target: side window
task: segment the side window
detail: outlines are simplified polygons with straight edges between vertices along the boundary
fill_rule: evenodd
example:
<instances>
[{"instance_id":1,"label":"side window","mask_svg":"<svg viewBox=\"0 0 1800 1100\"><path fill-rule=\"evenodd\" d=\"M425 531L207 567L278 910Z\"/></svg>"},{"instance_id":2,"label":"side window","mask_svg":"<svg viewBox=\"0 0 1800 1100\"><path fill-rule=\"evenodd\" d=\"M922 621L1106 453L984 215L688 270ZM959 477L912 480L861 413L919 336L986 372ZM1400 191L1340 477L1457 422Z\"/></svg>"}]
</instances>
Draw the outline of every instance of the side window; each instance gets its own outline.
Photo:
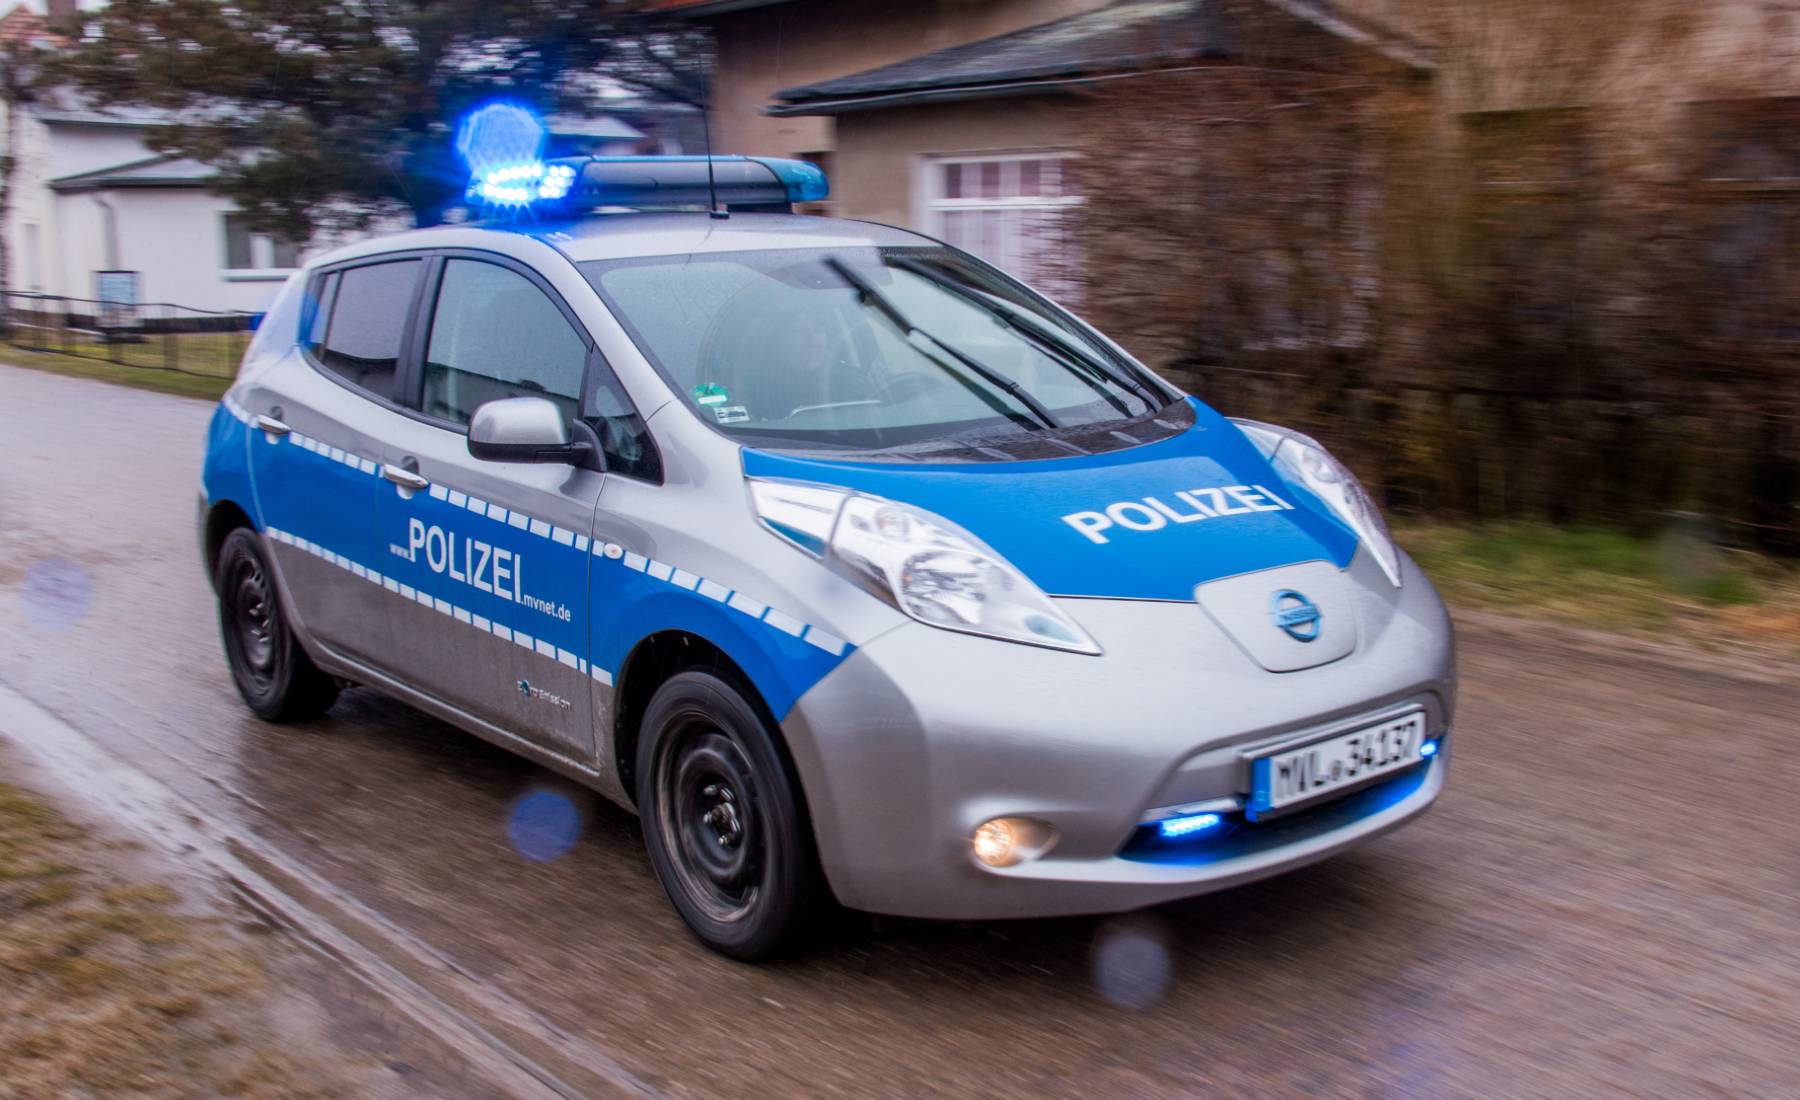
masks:
<instances>
[{"instance_id":1,"label":"side window","mask_svg":"<svg viewBox=\"0 0 1800 1100\"><path fill-rule=\"evenodd\" d=\"M466 425L476 408L489 401L514 396L540 396L555 402L570 420L577 415L588 352L587 342L546 295L528 279L502 266L452 257L444 266L424 365L421 408L427 415Z\"/></svg>"},{"instance_id":2,"label":"side window","mask_svg":"<svg viewBox=\"0 0 1800 1100\"><path fill-rule=\"evenodd\" d=\"M601 440L609 472L615 472L658 483L662 482L662 470L659 453L642 418L631 403L618 379L603 361L598 367L589 407L594 414L586 419Z\"/></svg>"},{"instance_id":3,"label":"side window","mask_svg":"<svg viewBox=\"0 0 1800 1100\"><path fill-rule=\"evenodd\" d=\"M322 353L317 356L322 365L351 382L381 396L394 398L394 382L402 338L423 261L409 260L360 266L342 271L328 291L333 301L321 303L320 314L328 314Z\"/></svg>"}]
</instances>

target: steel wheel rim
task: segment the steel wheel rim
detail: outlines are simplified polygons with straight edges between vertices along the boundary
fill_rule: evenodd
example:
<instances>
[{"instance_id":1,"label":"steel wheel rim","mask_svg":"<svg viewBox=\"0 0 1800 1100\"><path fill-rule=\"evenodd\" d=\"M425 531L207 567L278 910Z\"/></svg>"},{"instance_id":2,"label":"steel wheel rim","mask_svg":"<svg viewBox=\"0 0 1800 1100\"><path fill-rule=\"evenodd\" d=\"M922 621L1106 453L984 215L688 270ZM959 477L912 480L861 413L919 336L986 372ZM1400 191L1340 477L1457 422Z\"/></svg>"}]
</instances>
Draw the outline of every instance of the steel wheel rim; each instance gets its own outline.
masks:
<instances>
[{"instance_id":1,"label":"steel wheel rim","mask_svg":"<svg viewBox=\"0 0 1800 1100\"><path fill-rule=\"evenodd\" d=\"M264 572L254 560L244 559L237 564L231 579L234 636L246 671L258 686L265 687L273 682L278 658L276 639L279 624L273 598Z\"/></svg>"},{"instance_id":2,"label":"steel wheel rim","mask_svg":"<svg viewBox=\"0 0 1800 1100\"><path fill-rule=\"evenodd\" d=\"M711 919L724 923L741 920L753 909L761 893L767 843L748 760L738 745L708 720L695 717L673 733L659 757L656 778L658 800L657 825L663 845L684 893Z\"/></svg>"}]
</instances>

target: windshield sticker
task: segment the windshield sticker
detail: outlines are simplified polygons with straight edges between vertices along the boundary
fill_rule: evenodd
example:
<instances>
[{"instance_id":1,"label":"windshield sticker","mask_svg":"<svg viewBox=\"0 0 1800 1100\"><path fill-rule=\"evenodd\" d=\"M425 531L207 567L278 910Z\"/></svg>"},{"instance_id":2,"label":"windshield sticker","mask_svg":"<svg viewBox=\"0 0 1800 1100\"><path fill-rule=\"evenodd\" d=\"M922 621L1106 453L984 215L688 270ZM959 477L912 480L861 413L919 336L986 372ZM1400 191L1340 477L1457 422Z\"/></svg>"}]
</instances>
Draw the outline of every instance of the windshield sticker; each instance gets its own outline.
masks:
<instances>
[{"instance_id":1,"label":"windshield sticker","mask_svg":"<svg viewBox=\"0 0 1800 1100\"><path fill-rule=\"evenodd\" d=\"M703 383L694 387L692 395L696 403L704 407L722 406L729 400L729 394L726 387L717 383Z\"/></svg>"},{"instance_id":2,"label":"windshield sticker","mask_svg":"<svg viewBox=\"0 0 1800 1100\"><path fill-rule=\"evenodd\" d=\"M750 415L746 407L741 406L722 406L712 409L719 424L729 424L742 422L750 420Z\"/></svg>"}]
</instances>

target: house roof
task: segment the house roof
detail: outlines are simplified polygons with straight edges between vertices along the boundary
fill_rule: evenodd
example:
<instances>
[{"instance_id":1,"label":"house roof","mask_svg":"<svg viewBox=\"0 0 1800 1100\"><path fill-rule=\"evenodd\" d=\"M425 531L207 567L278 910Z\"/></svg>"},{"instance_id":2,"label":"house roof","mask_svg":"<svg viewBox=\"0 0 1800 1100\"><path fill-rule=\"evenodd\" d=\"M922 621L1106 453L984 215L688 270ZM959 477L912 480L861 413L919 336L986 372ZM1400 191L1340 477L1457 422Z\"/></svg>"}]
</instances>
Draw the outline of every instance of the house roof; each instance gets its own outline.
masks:
<instances>
[{"instance_id":1,"label":"house roof","mask_svg":"<svg viewBox=\"0 0 1800 1100\"><path fill-rule=\"evenodd\" d=\"M1250 53L1231 11L1216 0L1121 0L1108 6L1009 33L935 51L854 74L775 92L785 104L766 109L773 115L828 114L921 102L1040 92L1053 85L1107 73L1122 73L1188 62L1230 59ZM1434 68L1426 48L1392 32L1342 14L1326 0L1262 0L1267 6L1292 18L1302 34L1328 36L1374 50L1416 72Z\"/></svg>"},{"instance_id":2,"label":"house roof","mask_svg":"<svg viewBox=\"0 0 1800 1100\"><path fill-rule=\"evenodd\" d=\"M0 42L19 42L35 45L51 46L65 43L66 39L52 32L46 19L21 3L15 5L0 18Z\"/></svg>"},{"instance_id":3,"label":"house roof","mask_svg":"<svg viewBox=\"0 0 1800 1100\"><path fill-rule=\"evenodd\" d=\"M47 124L102 126L145 127L172 121L174 117L168 112L154 108L122 105L102 108L94 105L86 96L65 86L54 86L41 90L32 100L29 110L33 117Z\"/></svg>"},{"instance_id":4,"label":"house roof","mask_svg":"<svg viewBox=\"0 0 1800 1100\"><path fill-rule=\"evenodd\" d=\"M210 183L217 173L213 168L193 159L176 156L155 156L121 164L56 178L49 182L51 189L60 193L68 193L125 188L199 187Z\"/></svg>"},{"instance_id":5,"label":"house roof","mask_svg":"<svg viewBox=\"0 0 1800 1100\"><path fill-rule=\"evenodd\" d=\"M642 131L620 119L607 114L585 116L565 115L551 115L544 120L547 130L553 135L567 137L578 137L614 141L635 141L645 136Z\"/></svg>"}]
</instances>

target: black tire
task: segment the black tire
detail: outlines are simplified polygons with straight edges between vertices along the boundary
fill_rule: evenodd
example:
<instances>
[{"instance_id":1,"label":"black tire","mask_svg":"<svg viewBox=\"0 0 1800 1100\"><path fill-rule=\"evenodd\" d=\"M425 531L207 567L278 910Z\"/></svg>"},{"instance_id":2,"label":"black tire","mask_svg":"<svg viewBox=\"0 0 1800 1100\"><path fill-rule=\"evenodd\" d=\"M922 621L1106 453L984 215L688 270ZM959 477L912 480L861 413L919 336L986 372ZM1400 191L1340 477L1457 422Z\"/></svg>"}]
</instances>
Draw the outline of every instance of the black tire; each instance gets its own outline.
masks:
<instances>
[{"instance_id":1,"label":"black tire","mask_svg":"<svg viewBox=\"0 0 1800 1100\"><path fill-rule=\"evenodd\" d=\"M767 721L736 684L709 672L687 671L670 678L654 695L645 714L637 754L637 800L649 855L665 891L692 932L711 949L743 961L765 961L791 951L828 901L799 787Z\"/></svg>"},{"instance_id":2,"label":"black tire","mask_svg":"<svg viewBox=\"0 0 1800 1100\"><path fill-rule=\"evenodd\" d=\"M228 534L219 551L215 580L223 645L236 687L249 708L264 720L280 724L320 716L334 703L339 691L338 683L315 666L287 624L272 571L258 536L249 528L237 528Z\"/></svg>"}]
</instances>

